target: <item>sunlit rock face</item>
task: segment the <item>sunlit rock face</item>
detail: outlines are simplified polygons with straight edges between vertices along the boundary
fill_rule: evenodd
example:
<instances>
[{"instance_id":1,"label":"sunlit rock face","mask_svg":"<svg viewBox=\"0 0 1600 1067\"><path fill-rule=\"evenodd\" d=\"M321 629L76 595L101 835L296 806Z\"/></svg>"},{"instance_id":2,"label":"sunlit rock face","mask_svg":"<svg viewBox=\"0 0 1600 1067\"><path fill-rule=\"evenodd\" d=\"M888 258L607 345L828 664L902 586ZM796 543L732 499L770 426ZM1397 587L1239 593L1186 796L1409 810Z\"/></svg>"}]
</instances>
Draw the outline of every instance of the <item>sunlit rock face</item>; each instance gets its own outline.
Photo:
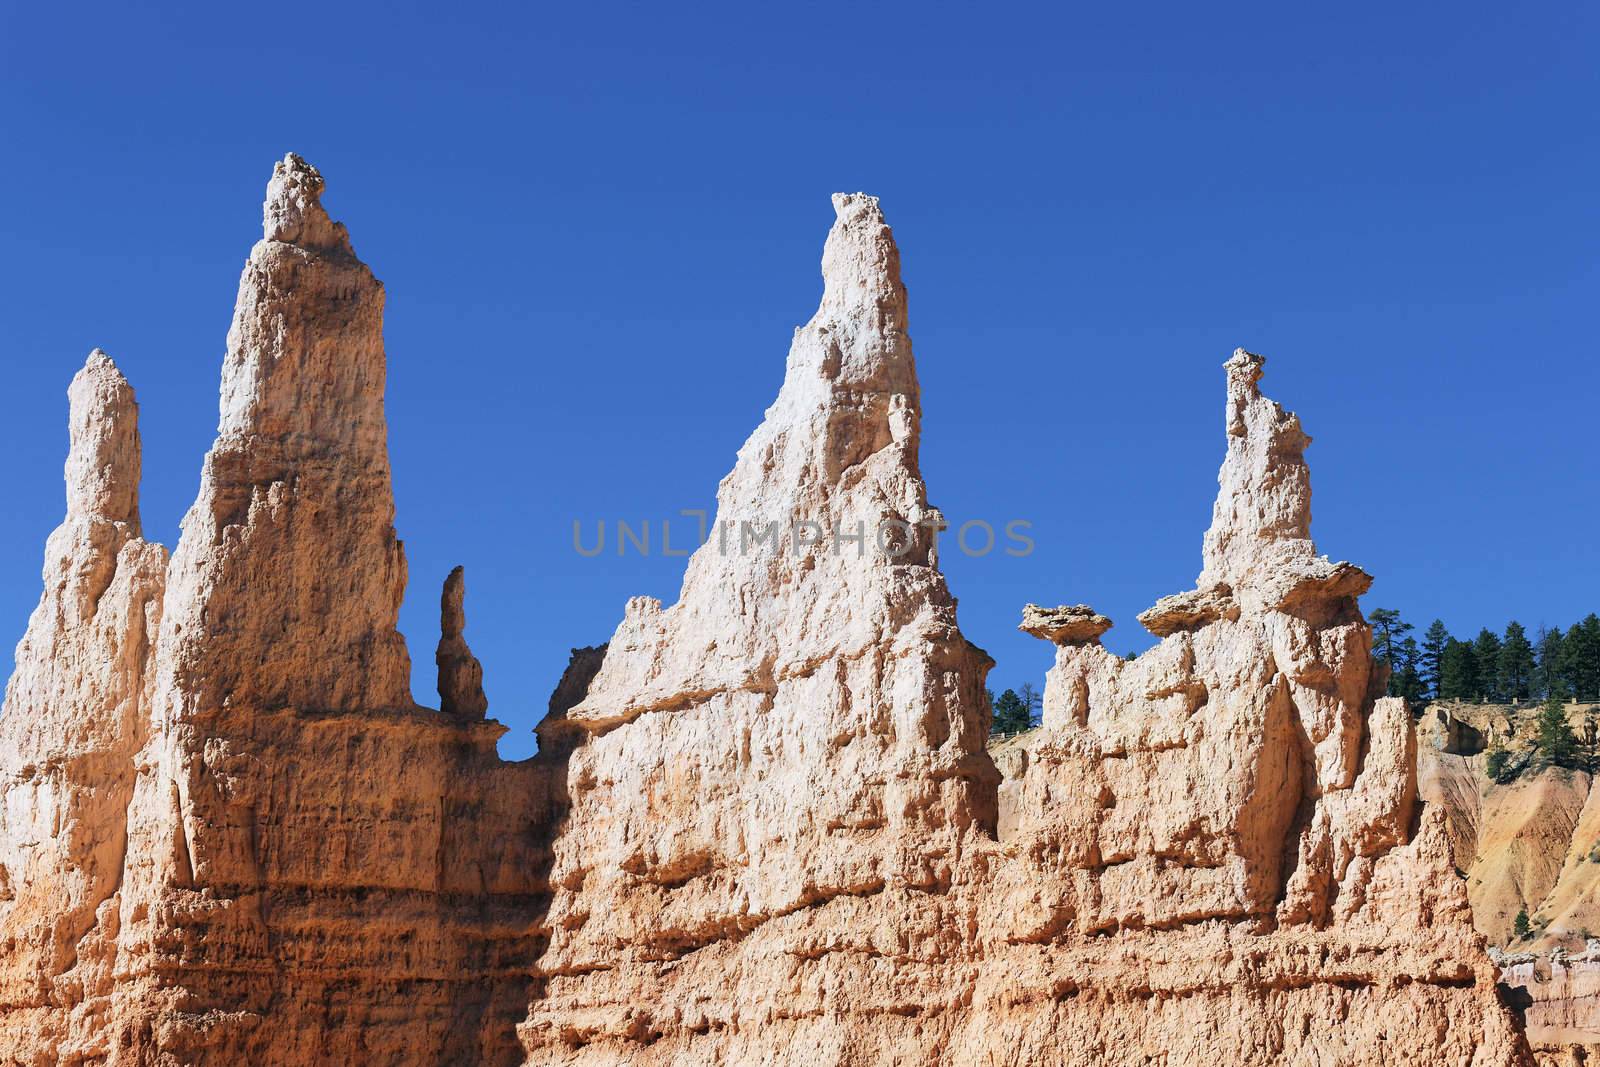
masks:
<instances>
[{"instance_id":1,"label":"sunlit rock face","mask_svg":"<svg viewBox=\"0 0 1600 1067\"><path fill-rule=\"evenodd\" d=\"M929 503L917 462L921 414L897 250L874 197L836 195L836 219L823 253L824 295L816 314L794 337L781 392L719 488L717 513L670 609L643 597L630 602L584 698L559 718L561 730L578 738L566 774L572 805L555 851L552 939L540 968L550 979L523 1032L532 1062L559 1061L581 1046L593 1061L635 1056L780 1057L785 1034L835 1042L869 1057L892 1048L912 1026L892 1008L942 996L907 959L955 959L974 922L955 883L976 876L969 854L992 840L997 773L983 749L989 718L982 691L989 659L962 636L936 554L937 512ZM775 525L776 543L750 536Z\"/></svg>"},{"instance_id":2,"label":"sunlit rock face","mask_svg":"<svg viewBox=\"0 0 1600 1067\"><path fill-rule=\"evenodd\" d=\"M45 547L44 591L16 653L16 665L0 716L0 997L0 1048L13 1048L11 1062L47 1062L74 1043L65 1013L82 1018L103 1010L114 983L118 897L127 842L124 814L134 789L135 756L149 735L151 652L159 628L167 559L164 549L142 539L138 498L141 452L134 392L107 354L95 349L68 388L70 444L66 468L67 514Z\"/></svg>"},{"instance_id":3,"label":"sunlit rock face","mask_svg":"<svg viewBox=\"0 0 1600 1067\"><path fill-rule=\"evenodd\" d=\"M1059 643L1044 698L1044 728L1029 742L1019 781L1007 784L1004 853L987 930L1009 945L1035 945L1036 996L1051 989L1055 1007L1029 1012L1009 1036L1019 1042L1074 1035L1088 1050L1045 1055L1045 1063L1139 1062L1163 1049L1172 1062L1523 1063L1527 1054L1517 1023L1499 1002L1438 811L1417 805L1415 735L1403 701L1378 697L1385 681L1373 667L1370 633L1356 601L1372 580L1357 568L1319 556L1310 538L1310 483L1299 419L1259 393L1263 358L1240 350L1227 362L1226 453L1197 589L1165 598L1139 618L1162 641L1132 662L1113 656L1095 641Z\"/></svg>"},{"instance_id":4,"label":"sunlit rock face","mask_svg":"<svg viewBox=\"0 0 1600 1067\"><path fill-rule=\"evenodd\" d=\"M515 1023L527 1013L543 908L545 774L532 766L501 764L494 747L504 729L470 708L446 716L411 701L407 647L394 626L405 585L404 555L395 536L383 407L382 288L320 205L321 175L293 155L278 164L267 190L264 237L246 263L223 368L219 430L170 567L163 550L138 539L139 452L132 390L99 353L73 383L67 519L47 548L46 592L21 648L1 730L6 733L0 976L0 1062L169 1064L516 1063Z\"/></svg>"},{"instance_id":5,"label":"sunlit rock face","mask_svg":"<svg viewBox=\"0 0 1600 1067\"><path fill-rule=\"evenodd\" d=\"M903 519L929 514L914 451L919 417L892 243L873 202L842 196L824 255L825 297L816 317L795 336L783 389L719 490L719 513L673 607L631 601L585 696L554 713L544 732L569 746L570 814L555 847L552 941L539 966L548 980L522 1032L530 1063L1216 1063L1523 1063L1528 1050L1500 1001L1436 815L1417 806L1414 738L1405 706L1382 699L1358 598L1371 582L1358 568L1319 557L1310 538L1310 482L1299 420L1259 393L1262 357L1239 351L1226 363L1226 456L1198 588L1165 599L1140 617L1162 643L1130 663L1099 646L1109 620L1085 606L1027 610L1022 628L1059 646L1046 690L1045 728L1026 740L999 840L994 778L970 716L988 664L958 633L932 553L864 559L823 544L754 556L717 545L718 532L772 517Z\"/></svg>"},{"instance_id":6,"label":"sunlit rock face","mask_svg":"<svg viewBox=\"0 0 1600 1067\"><path fill-rule=\"evenodd\" d=\"M0 1063L39 1065L890 1064L1524 1064L1527 1045L1497 997L1438 818L1416 800L1415 742L1404 706L1382 699L1357 598L1371 579L1314 551L1300 423L1259 393L1262 359L1240 351L1227 363L1227 452L1200 582L1140 616L1162 642L1130 663L1099 646L1110 620L1086 606L1028 610L1023 626L1056 645L1042 729L1017 740L1000 820L1000 773L987 751L986 655L963 636L937 557L940 524L918 466L921 407L897 249L874 197L837 195L818 313L795 334L781 391L718 491L718 511L671 607L636 597L606 646L578 649L552 697L536 761L501 763L479 663L467 645L464 574L453 572L442 591L437 712L410 699L410 656L395 625L407 575L395 524L384 415L383 290L321 205L322 176L295 155L276 166L228 338L218 433L172 560L138 535L139 448L131 388L98 352L72 383L67 518L46 547L45 592L21 644L0 733Z\"/></svg>"}]
</instances>

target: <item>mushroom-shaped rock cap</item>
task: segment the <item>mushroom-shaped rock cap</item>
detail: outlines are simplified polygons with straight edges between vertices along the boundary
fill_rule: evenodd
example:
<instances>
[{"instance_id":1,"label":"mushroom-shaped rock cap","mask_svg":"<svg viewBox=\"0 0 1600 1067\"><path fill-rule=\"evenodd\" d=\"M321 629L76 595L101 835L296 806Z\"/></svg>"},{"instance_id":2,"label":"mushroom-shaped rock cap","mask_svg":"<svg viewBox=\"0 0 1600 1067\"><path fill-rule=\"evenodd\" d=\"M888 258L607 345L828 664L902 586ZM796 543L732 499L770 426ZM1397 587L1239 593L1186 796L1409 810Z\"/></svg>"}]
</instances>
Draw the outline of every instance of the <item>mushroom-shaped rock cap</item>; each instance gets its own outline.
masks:
<instances>
[{"instance_id":1,"label":"mushroom-shaped rock cap","mask_svg":"<svg viewBox=\"0 0 1600 1067\"><path fill-rule=\"evenodd\" d=\"M1228 584L1219 584L1208 589L1188 591L1163 598L1138 616L1138 621L1155 636L1164 638L1174 633L1192 631L1220 619L1236 620L1239 616L1239 607Z\"/></svg>"},{"instance_id":2,"label":"mushroom-shaped rock cap","mask_svg":"<svg viewBox=\"0 0 1600 1067\"><path fill-rule=\"evenodd\" d=\"M1100 636L1114 626L1112 620L1086 605L1064 606L1047 608L1034 604L1029 604L1024 607L1020 631L1061 646L1091 643L1098 643Z\"/></svg>"}]
</instances>

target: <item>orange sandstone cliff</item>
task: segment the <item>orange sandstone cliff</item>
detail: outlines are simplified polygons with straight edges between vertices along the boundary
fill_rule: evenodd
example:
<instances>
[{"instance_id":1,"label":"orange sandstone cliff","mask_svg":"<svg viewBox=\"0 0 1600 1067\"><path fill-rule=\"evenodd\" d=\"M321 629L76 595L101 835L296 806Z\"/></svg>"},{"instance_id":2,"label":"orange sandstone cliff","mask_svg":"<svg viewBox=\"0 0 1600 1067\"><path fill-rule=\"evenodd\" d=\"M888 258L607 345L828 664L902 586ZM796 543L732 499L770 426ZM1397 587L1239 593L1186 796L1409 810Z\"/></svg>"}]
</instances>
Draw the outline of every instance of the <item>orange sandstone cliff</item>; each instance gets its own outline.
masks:
<instances>
[{"instance_id":1,"label":"orange sandstone cliff","mask_svg":"<svg viewBox=\"0 0 1600 1067\"><path fill-rule=\"evenodd\" d=\"M1041 729L1001 775L987 752L986 655L963 636L938 560L940 521L919 471L920 401L897 250L874 197L842 194L824 252L822 305L793 340L782 390L718 490L718 513L673 605L636 597L605 647L579 650L551 702L536 760L502 763L466 629L464 576L445 580L438 649L440 711L415 705L397 615L408 575L394 522L383 410L382 288L320 205L322 177L294 155L277 165L229 334L218 433L173 557L139 537L137 413L130 386L99 351L72 383L67 517L46 546L45 590L19 650L0 728L0 1059L17 1065L450 1064L1527 1064L1520 1024L1502 1003L1437 811L1418 802L1415 735L1402 705L1382 699L1357 598L1371 579L1317 555L1310 539L1310 490L1300 423L1258 392L1263 360L1240 351L1227 363L1226 456L1199 584L1140 616L1162 642L1130 663L1099 646L1109 620L1086 608L1029 611L1024 626L1057 645Z\"/></svg>"}]
</instances>

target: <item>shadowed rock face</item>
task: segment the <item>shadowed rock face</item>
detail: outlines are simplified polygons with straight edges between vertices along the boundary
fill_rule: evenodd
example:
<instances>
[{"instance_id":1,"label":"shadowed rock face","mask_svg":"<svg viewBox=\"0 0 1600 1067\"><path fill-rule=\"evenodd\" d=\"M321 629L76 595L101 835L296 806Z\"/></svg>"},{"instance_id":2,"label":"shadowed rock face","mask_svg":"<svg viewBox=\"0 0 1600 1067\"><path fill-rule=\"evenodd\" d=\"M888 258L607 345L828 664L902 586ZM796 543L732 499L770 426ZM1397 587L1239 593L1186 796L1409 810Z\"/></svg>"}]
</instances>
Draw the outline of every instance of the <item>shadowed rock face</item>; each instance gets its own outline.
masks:
<instances>
[{"instance_id":1,"label":"shadowed rock face","mask_svg":"<svg viewBox=\"0 0 1600 1067\"><path fill-rule=\"evenodd\" d=\"M464 568L457 566L447 578L441 596L441 637L436 653L441 710L448 714L480 719L486 715L488 702L482 687L483 670L480 663L472 654L464 636L466 621Z\"/></svg>"},{"instance_id":2,"label":"shadowed rock face","mask_svg":"<svg viewBox=\"0 0 1600 1067\"><path fill-rule=\"evenodd\" d=\"M673 606L633 599L607 646L575 650L529 764L502 764L465 627L463 575L452 573L441 598L440 713L411 702L407 649L395 626L406 570L395 534L383 410L382 289L321 206L322 176L293 155L276 167L229 336L218 434L172 561L137 537L138 445L128 384L97 354L74 383L67 519L47 546L46 590L20 649L0 731L0 1062L38 1064L900 1064L1525 1063L1526 1046L1500 1003L1438 820L1416 804L1415 747L1406 710L1378 692L1358 597L1369 578L1315 554L1300 424L1259 392L1262 359L1240 352L1228 363L1227 452L1199 585L1140 616L1164 640L1131 663L1097 643L1109 620L1084 607L1031 612L1026 627L1057 644L1042 729L1029 736L999 837L999 774L986 751L988 658L963 636L937 559L937 525L917 461L921 413L897 249L874 197L836 195L818 313L795 334L781 392L718 489L718 514Z\"/></svg>"}]
</instances>

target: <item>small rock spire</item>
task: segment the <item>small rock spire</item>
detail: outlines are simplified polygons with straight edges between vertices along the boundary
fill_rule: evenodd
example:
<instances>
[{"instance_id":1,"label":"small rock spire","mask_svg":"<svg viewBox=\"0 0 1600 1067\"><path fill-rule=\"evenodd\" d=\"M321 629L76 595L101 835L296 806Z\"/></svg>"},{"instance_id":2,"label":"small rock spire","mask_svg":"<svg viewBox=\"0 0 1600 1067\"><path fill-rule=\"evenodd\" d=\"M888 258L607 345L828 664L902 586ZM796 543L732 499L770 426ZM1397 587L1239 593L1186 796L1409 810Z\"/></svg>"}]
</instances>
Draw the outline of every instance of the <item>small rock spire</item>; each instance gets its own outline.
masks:
<instances>
[{"instance_id":1,"label":"small rock spire","mask_svg":"<svg viewBox=\"0 0 1600 1067\"><path fill-rule=\"evenodd\" d=\"M336 249L351 250L345 226L332 220L319 201L326 182L317 169L295 153L288 153L283 160L276 163L263 206L264 239L324 251Z\"/></svg>"},{"instance_id":2,"label":"small rock spire","mask_svg":"<svg viewBox=\"0 0 1600 1067\"><path fill-rule=\"evenodd\" d=\"M1224 365L1227 375L1227 454L1219 474L1219 493L1204 544L1204 570L1198 587L1206 589L1220 583L1241 587L1260 569L1274 570L1317 557L1311 537L1311 477L1302 453L1312 440L1303 430L1299 418L1260 393L1259 385L1266 359L1240 348Z\"/></svg>"},{"instance_id":3,"label":"small rock spire","mask_svg":"<svg viewBox=\"0 0 1600 1067\"><path fill-rule=\"evenodd\" d=\"M1294 602L1316 601L1334 607L1347 598L1359 597L1370 586L1371 577L1347 562L1335 563L1318 554L1311 536L1311 488L1309 468L1302 453L1311 442L1298 417L1259 392L1265 358L1238 348L1224 365L1227 375L1227 453L1218 475L1219 492L1204 543L1204 565L1195 593L1167 598L1140 618L1158 637L1218 617L1234 617L1238 611L1288 610Z\"/></svg>"},{"instance_id":4,"label":"small rock spire","mask_svg":"<svg viewBox=\"0 0 1600 1067\"><path fill-rule=\"evenodd\" d=\"M68 387L70 447L65 472L68 517L125 524L131 537L140 534L139 485L141 474L141 443L137 424L138 410L132 387L108 355L96 347Z\"/></svg>"},{"instance_id":5,"label":"small rock spire","mask_svg":"<svg viewBox=\"0 0 1600 1067\"><path fill-rule=\"evenodd\" d=\"M827 238L822 259L825 289L816 320L857 317L864 311L875 315L868 325L875 330L904 331L907 327L907 294L901 278L899 253L876 196L860 193L833 193L836 221Z\"/></svg>"},{"instance_id":6,"label":"small rock spire","mask_svg":"<svg viewBox=\"0 0 1600 1067\"><path fill-rule=\"evenodd\" d=\"M444 582L441 598L441 637L436 654L438 673L437 685L443 712L460 717L481 719L486 715L488 702L482 687L482 666L473 655L463 635L466 624L464 606L464 567L456 566Z\"/></svg>"}]
</instances>

